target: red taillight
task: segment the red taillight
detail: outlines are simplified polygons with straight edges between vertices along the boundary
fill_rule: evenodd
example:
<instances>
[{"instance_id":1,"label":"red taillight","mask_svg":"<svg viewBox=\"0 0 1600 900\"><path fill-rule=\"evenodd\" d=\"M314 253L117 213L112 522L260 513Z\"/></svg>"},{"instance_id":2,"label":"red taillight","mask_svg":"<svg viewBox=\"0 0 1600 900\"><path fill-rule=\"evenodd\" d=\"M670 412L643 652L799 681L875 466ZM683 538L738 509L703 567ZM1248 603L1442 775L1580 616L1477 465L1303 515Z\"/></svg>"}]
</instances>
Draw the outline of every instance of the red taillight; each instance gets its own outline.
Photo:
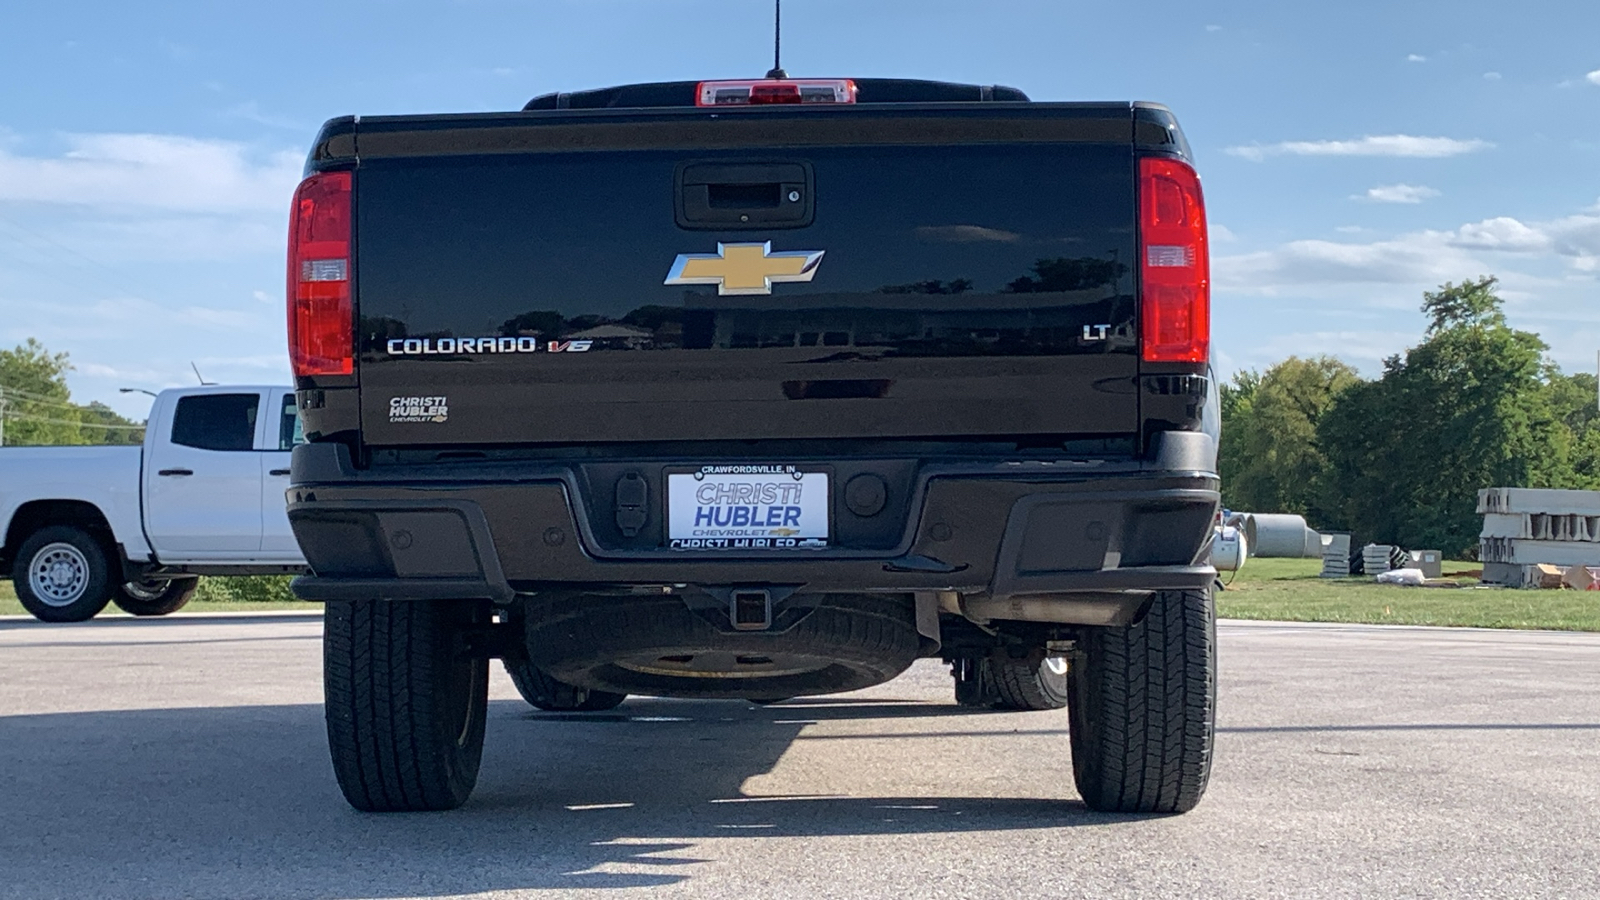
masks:
<instances>
[{"instance_id":1,"label":"red taillight","mask_svg":"<svg viewBox=\"0 0 1600 900\"><path fill-rule=\"evenodd\" d=\"M1141 339L1143 360L1153 362L1206 362L1209 352L1209 259L1204 204L1198 176L1188 164L1169 158L1144 158L1140 160Z\"/></svg>"},{"instance_id":2,"label":"red taillight","mask_svg":"<svg viewBox=\"0 0 1600 900\"><path fill-rule=\"evenodd\" d=\"M758 79L702 82L698 84L696 103L701 107L774 104L856 103L857 87L853 80L845 79Z\"/></svg>"},{"instance_id":3,"label":"red taillight","mask_svg":"<svg viewBox=\"0 0 1600 900\"><path fill-rule=\"evenodd\" d=\"M353 371L354 343L350 281L351 267L351 174L345 171L314 174L299 185L292 204L288 250L287 307L289 352L294 376L350 375Z\"/></svg>"}]
</instances>

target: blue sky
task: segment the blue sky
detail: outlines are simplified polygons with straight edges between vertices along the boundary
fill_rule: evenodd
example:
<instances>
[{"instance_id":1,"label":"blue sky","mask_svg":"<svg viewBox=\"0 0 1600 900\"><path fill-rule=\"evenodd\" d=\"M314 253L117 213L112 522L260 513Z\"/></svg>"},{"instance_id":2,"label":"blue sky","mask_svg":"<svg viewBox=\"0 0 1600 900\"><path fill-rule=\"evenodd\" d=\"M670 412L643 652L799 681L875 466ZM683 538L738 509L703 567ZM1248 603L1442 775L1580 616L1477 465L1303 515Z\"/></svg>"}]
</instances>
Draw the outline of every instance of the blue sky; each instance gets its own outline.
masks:
<instances>
[{"instance_id":1,"label":"blue sky","mask_svg":"<svg viewBox=\"0 0 1600 900\"><path fill-rule=\"evenodd\" d=\"M1040 100L1154 99L1173 106L1197 151L1213 226L1216 343L1224 368L1261 367L1291 354L1335 353L1370 373L1421 334L1420 292L1443 281L1499 274L1514 324L1541 332L1565 369L1592 368L1600 336L1600 3L1246 3L894 2L787 0L784 65L795 75L903 76L1016 85ZM646 80L760 76L770 63L770 4L761 0L591 0L341 3L13 2L0 8L0 346L33 336L74 359L73 394L142 417L148 401L115 390L192 383L191 360L214 381L287 381L281 306L286 205L316 125L334 115L515 109L536 93Z\"/></svg>"}]
</instances>

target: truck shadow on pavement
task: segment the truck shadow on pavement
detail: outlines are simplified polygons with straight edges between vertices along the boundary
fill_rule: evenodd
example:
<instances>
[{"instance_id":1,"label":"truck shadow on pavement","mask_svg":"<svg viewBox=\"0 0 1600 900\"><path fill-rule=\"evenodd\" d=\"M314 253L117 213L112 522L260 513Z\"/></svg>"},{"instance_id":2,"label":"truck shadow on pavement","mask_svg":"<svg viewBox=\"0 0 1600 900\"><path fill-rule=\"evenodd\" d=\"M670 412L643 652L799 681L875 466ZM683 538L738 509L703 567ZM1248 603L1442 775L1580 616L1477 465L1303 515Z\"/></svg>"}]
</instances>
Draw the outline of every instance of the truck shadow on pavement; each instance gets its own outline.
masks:
<instances>
[{"instance_id":1,"label":"truck shadow on pavement","mask_svg":"<svg viewBox=\"0 0 1600 900\"><path fill-rule=\"evenodd\" d=\"M632 698L610 714L540 714L518 701L493 702L482 778L472 801L460 811L439 814L369 815L353 812L340 796L328 762L319 704L0 716L1 809L0 862L7 897L382 897L454 895L497 890L649 887L684 882L731 852L711 838L758 839L916 834L1102 826L1133 818L1092 814L1074 797L1065 738L1049 768L1051 795L1034 799L934 796L917 785L950 785L929 767L974 764L933 758L901 739L914 736L917 719L935 717L976 737L991 733L982 714L947 705L848 698L774 705ZM749 778L768 774L791 747L803 757L802 773L744 794ZM871 797L844 788L865 768L877 769ZM809 744L804 731L812 723L827 723L827 744ZM1062 730L1065 715L1042 714L1037 734ZM848 739L863 741L860 756Z\"/></svg>"}]
</instances>

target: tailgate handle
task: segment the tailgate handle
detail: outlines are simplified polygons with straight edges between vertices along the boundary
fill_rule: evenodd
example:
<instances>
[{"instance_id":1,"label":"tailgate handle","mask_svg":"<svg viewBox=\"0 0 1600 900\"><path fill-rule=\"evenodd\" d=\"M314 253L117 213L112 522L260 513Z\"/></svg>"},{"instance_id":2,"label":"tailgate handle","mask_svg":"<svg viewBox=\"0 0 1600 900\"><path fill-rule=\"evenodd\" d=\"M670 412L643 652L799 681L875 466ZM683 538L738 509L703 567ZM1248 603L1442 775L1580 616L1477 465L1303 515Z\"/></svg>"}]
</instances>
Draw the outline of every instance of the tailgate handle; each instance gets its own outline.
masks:
<instances>
[{"instance_id":1,"label":"tailgate handle","mask_svg":"<svg viewBox=\"0 0 1600 900\"><path fill-rule=\"evenodd\" d=\"M157 474L164 477L181 476L191 476L194 474L193 470L185 468L160 469Z\"/></svg>"},{"instance_id":2,"label":"tailgate handle","mask_svg":"<svg viewBox=\"0 0 1600 900\"><path fill-rule=\"evenodd\" d=\"M770 229L776 227L805 227L814 219L814 178L809 164L796 162L722 163L701 162L679 165L675 180L675 217L680 227L703 229Z\"/></svg>"}]
</instances>

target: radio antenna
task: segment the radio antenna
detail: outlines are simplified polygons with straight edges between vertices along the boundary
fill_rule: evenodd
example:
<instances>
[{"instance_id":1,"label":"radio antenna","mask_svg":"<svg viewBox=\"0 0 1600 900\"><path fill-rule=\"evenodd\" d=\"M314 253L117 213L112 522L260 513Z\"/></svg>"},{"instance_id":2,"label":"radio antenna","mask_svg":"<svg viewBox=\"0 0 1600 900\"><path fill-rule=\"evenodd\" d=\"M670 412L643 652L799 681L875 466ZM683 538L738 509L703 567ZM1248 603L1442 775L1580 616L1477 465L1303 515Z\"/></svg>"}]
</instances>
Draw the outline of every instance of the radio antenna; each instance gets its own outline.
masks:
<instances>
[{"instance_id":1,"label":"radio antenna","mask_svg":"<svg viewBox=\"0 0 1600 900\"><path fill-rule=\"evenodd\" d=\"M770 79L784 79L788 77L787 73L781 66L781 0L774 0L775 6L774 49L774 64L772 69L765 76Z\"/></svg>"},{"instance_id":2,"label":"radio antenna","mask_svg":"<svg viewBox=\"0 0 1600 900\"><path fill-rule=\"evenodd\" d=\"M205 380L198 369L197 365L192 360L191 366L199 381L201 386L211 386L215 384L215 382L209 382Z\"/></svg>"}]
</instances>

